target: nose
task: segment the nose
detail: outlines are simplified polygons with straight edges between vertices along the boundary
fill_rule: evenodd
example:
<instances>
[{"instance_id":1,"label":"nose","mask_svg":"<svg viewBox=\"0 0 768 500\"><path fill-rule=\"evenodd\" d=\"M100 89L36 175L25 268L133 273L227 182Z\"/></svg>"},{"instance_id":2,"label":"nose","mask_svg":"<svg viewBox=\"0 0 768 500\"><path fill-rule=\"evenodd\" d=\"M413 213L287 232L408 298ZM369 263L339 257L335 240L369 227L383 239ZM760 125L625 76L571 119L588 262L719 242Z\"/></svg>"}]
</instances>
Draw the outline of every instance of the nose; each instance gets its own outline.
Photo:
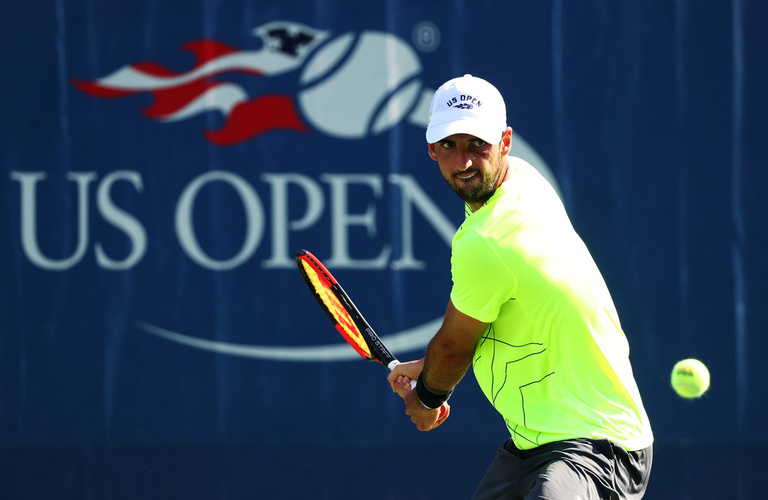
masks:
<instances>
[{"instance_id":1,"label":"nose","mask_svg":"<svg viewBox=\"0 0 768 500\"><path fill-rule=\"evenodd\" d=\"M457 157L457 166L458 170L463 172L470 168L473 164L472 156L470 152L466 149L461 148Z\"/></svg>"}]
</instances>

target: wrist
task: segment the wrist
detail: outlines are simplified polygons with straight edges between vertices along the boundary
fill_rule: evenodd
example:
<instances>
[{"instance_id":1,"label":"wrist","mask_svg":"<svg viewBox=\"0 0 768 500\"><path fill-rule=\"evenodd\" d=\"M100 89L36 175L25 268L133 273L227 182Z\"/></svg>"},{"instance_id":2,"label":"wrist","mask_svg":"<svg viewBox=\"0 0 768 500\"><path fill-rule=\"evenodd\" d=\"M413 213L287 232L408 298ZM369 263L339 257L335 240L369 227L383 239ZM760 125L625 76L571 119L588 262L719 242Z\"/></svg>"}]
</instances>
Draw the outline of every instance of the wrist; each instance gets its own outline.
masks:
<instances>
[{"instance_id":1,"label":"wrist","mask_svg":"<svg viewBox=\"0 0 768 500\"><path fill-rule=\"evenodd\" d=\"M423 373L419 375L415 388L417 396L423 407L429 410L433 410L438 408L449 399L453 391L452 389L447 391L439 391L428 386L424 380Z\"/></svg>"}]
</instances>

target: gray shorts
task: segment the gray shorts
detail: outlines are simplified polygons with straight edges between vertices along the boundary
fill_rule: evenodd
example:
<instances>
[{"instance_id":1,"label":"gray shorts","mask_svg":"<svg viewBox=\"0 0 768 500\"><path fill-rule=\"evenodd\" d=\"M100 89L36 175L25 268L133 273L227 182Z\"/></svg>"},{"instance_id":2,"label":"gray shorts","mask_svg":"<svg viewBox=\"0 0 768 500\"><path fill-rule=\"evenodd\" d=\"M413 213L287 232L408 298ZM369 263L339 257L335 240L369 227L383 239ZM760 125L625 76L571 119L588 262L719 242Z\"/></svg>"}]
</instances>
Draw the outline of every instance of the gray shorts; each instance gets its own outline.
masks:
<instances>
[{"instance_id":1,"label":"gray shorts","mask_svg":"<svg viewBox=\"0 0 768 500\"><path fill-rule=\"evenodd\" d=\"M500 448L497 455L472 498L476 500L503 500L542 499L557 500L641 499L646 489L652 464L652 446L640 451L628 452L608 440L577 439L552 443L530 450L518 450L510 439Z\"/></svg>"}]
</instances>

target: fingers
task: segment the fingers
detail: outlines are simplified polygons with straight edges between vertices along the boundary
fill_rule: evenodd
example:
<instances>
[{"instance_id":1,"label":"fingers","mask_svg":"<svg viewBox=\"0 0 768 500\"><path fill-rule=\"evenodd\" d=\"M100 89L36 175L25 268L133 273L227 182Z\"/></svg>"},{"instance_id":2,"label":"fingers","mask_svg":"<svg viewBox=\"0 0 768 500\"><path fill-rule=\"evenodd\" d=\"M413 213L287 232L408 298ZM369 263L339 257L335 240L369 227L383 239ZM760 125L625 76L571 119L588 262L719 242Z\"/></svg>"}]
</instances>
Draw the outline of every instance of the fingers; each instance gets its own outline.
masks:
<instances>
[{"instance_id":1,"label":"fingers","mask_svg":"<svg viewBox=\"0 0 768 500\"><path fill-rule=\"evenodd\" d=\"M440 426L446 421L450 413L450 408L447 404L437 409L429 410L422 405L411 385L412 381L416 380L423 369L424 359L397 364L389 374L387 378L393 391L404 399L406 406L405 413L411 417L411 421L415 424L420 431L428 431Z\"/></svg>"},{"instance_id":2,"label":"fingers","mask_svg":"<svg viewBox=\"0 0 768 500\"><path fill-rule=\"evenodd\" d=\"M390 384L392 391L401 395L402 396L401 391L402 393L401 387L403 383L403 378L406 376L396 368L388 374L387 379Z\"/></svg>"},{"instance_id":3,"label":"fingers","mask_svg":"<svg viewBox=\"0 0 768 500\"><path fill-rule=\"evenodd\" d=\"M432 430L442 425L448 417L449 411L446 411L443 416L439 416L439 410L425 410L421 412L411 415L411 420L417 427L419 431L424 431L424 432Z\"/></svg>"},{"instance_id":4,"label":"fingers","mask_svg":"<svg viewBox=\"0 0 768 500\"><path fill-rule=\"evenodd\" d=\"M402 375L395 378L391 383L392 390L397 393L400 397L404 398L407 393L411 390L411 378Z\"/></svg>"},{"instance_id":5,"label":"fingers","mask_svg":"<svg viewBox=\"0 0 768 500\"><path fill-rule=\"evenodd\" d=\"M413 361L398 363L389 374L388 379L392 380L393 377L404 375L412 379L417 379L422 370L424 362L423 357L422 359Z\"/></svg>"},{"instance_id":6,"label":"fingers","mask_svg":"<svg viewBox=\"0 0 768 500\"><path fill-rule=\"evenodd\" d=\"M450 414L450 407L447 403L442 407L432 410L425 408L418 399L414 393L412 394L408 393L404 398L406 402L406 406L405 413L411 417L411 421L415 424L420 431L428 431L437 428L446 421Z\"/></svg>"},{"instance_id":7,"label":"fingers","mask_svg":"<svg viewBox=\"0 0 768 500\"><path fill-rule=\"evenodd\" d=\"M422 357L422 359L406 362L396 364L390 373L388 374L387 379L390 384L393 391L397 393L402 397L410 390L410 387L406 388L405 385L417 379L423 368L424 360Z\"/></svg>"}]
</instances>

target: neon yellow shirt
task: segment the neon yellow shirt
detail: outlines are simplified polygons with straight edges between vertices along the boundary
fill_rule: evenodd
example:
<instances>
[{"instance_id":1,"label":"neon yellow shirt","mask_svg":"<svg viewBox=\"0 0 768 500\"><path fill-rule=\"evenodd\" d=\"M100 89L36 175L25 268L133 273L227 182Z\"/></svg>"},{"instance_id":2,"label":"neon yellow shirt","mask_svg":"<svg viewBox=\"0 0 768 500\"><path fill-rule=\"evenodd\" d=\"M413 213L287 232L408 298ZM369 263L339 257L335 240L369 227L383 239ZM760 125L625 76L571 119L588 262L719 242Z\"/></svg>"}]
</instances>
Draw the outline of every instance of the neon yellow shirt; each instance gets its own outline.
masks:
<instances>
[{"instance_id":1,"label":"neon yellow shirt","mask_svg":"<svg viewBox=\"0 0 768 500\"><path fill-rule=\"evenodd\" d=\"M521 159L509 157L512 176L500 186L488 202L474 213L470 213L454 237L451 263L453 279L452 302L460 312L490 325L476 347L473 363L474 374L485 395L503 418L518 449L529 449L551 442L574 438L609 439L632 452L652 445L653 436L629 362L629 348L610 294L598 269L586 247L574 230L557 194L536 170Z\"/></svg>"}]
</instances>

